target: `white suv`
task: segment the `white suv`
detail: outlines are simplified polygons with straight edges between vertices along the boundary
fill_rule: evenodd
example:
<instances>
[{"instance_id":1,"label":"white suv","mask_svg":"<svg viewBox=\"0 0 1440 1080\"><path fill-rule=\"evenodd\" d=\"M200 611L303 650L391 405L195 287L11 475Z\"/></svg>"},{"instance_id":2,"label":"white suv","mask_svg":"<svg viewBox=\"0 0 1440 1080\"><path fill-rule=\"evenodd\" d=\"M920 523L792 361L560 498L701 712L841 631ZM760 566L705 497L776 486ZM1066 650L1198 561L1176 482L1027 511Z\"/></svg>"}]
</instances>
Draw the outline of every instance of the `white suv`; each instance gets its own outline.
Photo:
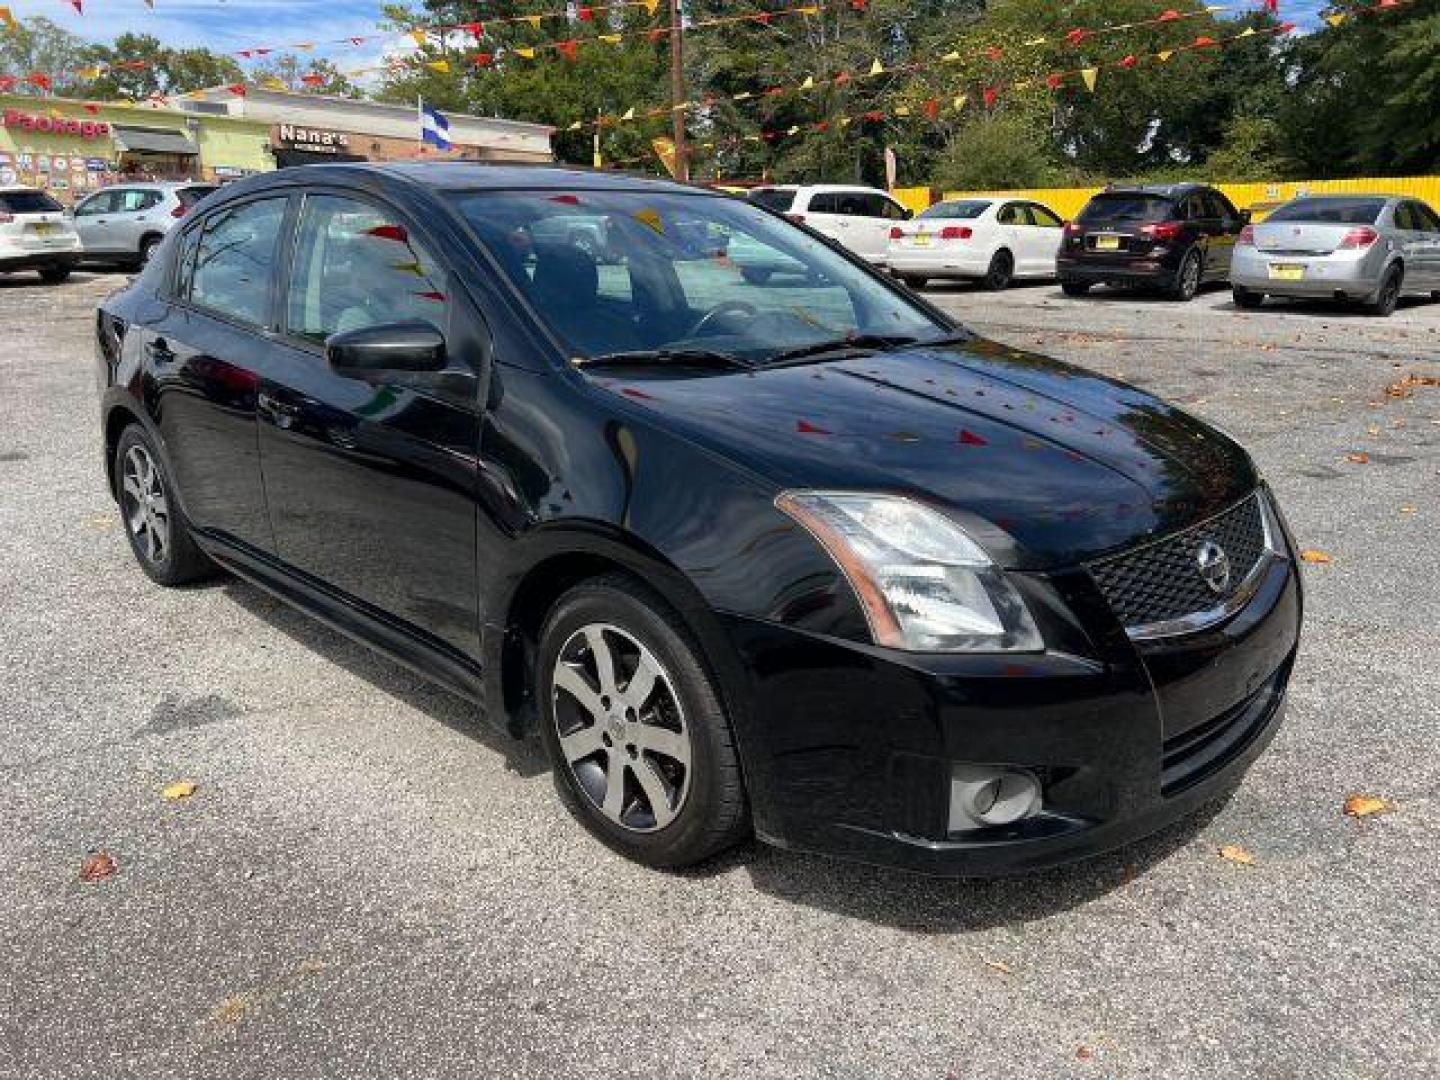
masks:
<instances>
[{"instance_id":1,"label":"white suv","mask_svg":"<svg viewBox=\"0 0 1440 1080\"><path fill-rule=\"evenodd\" d=\"M868 187L837 185L777 185L753 188L747 195L750 200L787 216L840 243L856 254L877 265L884 266L891 229L898 222L908 220L913 214L884 191Z\"/></svg>"},{"instance_id":2,"label":"white suv","mask_svg":"<svg viewBox=\"0 0 1440 1080\"><path fill-rule=\"evenodd\" d=\"M46 283L57 284L67 279L81 253L80 239L60 204L42 190L19 186L0 186L0 274L27 269L37 270Z\"/></svg>"}]
</instances>

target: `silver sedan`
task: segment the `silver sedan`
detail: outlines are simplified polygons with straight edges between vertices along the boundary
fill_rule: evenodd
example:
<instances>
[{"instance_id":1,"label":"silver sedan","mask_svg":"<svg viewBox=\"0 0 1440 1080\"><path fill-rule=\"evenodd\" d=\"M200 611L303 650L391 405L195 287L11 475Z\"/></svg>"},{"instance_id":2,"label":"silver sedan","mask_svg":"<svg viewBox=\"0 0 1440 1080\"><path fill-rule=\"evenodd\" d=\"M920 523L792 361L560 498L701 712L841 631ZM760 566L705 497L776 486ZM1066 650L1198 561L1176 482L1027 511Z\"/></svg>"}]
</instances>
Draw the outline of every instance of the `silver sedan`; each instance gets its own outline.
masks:
<instances>
[{"instance_id":1,"label":"silver sedan","mask_svg":"<svg viewBox=\"0 0 1440 1080\"><path fill-rule=\"evenodd\" d=\"M1383 195L1327 195L1298 198L1277 208L1263 223L1246 226L1236 241L1231 272L1234 301L1241 308L1258 308L1266 295L1359 301L1371 315L1389 316L1403 294L1423 294L1440 299L1440 215L1418 199Z\"/></svg>"}]
</instances>

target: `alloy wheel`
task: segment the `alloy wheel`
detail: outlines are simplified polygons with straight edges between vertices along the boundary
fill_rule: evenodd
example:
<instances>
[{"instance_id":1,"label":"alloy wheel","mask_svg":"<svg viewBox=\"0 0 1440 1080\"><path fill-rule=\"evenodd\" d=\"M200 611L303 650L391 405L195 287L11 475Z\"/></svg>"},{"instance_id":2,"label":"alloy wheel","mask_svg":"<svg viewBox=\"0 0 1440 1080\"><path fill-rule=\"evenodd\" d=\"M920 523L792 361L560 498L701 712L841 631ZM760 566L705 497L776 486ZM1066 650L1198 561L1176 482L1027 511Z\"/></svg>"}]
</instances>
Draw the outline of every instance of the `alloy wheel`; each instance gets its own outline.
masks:
<instances>
[{"instance_id":1,"label":"alloy wheel","mask_svg":"<svg viewBox=\"0 0 1440 1080\"><path fill-rule=\"evenodd\" d=\"M667 827L683 809L690 785L693 758L690 729L670 675L653 653L630 633L609 623L590 623L574 631L561 649L552 672L553 714L561 755L581 791L609 821L632 832L653 832Z\"/></svg>"},{"instance_id":2,"label":"alloy wheel","mask_svg":"<svg viewBox=\"0 0 1440 1080\"><path fill-rule=\"evenodd\" d=\"M170 550L170 514L166 495L159 471L146 448L138 444L131 447L125 456L122 474L122 508L127 526L138 550L144 553L151 563L162 563Z\"/></svg>"}]
</instances>

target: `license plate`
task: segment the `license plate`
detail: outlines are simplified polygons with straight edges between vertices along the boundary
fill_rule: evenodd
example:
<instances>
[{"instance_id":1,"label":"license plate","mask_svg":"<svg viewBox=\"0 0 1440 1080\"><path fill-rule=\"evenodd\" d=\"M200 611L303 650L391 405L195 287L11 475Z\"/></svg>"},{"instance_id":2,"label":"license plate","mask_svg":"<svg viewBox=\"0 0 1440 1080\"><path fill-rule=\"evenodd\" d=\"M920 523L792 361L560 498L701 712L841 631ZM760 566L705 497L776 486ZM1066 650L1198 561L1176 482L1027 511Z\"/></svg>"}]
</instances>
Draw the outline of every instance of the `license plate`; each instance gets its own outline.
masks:
<instances>
[{"instance_id":1,"label":"license plate","mask_svg":"<svg viewBox=\"0 0 1440 1080\"><path fill-rule=\"evenodd\" d=\"M1270 279L1291 281L1304 279L1305 268L1303 264L1269 264L1268 270Z\"/></svg>"},{"instance_id":2,"label":"license plate","mask_svg":"<svg viewBox=\"0 0 1440 1080\"><path fill-rule=\"evenodd\" d=\"M928 246L930 242L930 238L929 234L923 233L917 233L912 237L915 246Z\"/></svg>"},{"instance_id":3,"label":"license plate","mask_svg":"<svg viewBox=\"0 0 1440 1080\"><path fill-rule=\"evenodd\" d=\"M49 223L41 222L37 222L32 225L33 232L38 235L48 235L53 231L54 227Z\"/></svg>"},{"instance_id":4,"label":"license plate","mask_svg":"<svg viewBox=\"0 0 1440 1080\"><path fill-rule=\"evenodd\" d=\"M1121 240L1120 236L1104 235L1095 237L1095 248L1098 250L1119 250L1121 246Z\"/></svg>"}]
</instances>

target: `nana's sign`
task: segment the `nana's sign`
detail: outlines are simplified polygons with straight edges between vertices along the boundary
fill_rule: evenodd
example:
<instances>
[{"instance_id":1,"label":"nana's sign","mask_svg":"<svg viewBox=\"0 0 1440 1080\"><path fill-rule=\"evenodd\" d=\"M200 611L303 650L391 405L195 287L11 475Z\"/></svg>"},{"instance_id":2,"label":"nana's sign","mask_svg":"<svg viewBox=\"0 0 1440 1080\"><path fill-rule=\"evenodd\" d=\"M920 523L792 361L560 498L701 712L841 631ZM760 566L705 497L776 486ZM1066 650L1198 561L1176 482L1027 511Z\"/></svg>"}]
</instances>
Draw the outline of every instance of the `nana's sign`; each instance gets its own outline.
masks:
<instances>
[{"instance_id":1,"label":"nana's sign","mask_svg":"<svg viewBox=\"0 0 1440 1080\"><path fill-rule=\"evenodd\" d=\"M325 153L338 153L348 148L348 134L340 131L310 128L287 124L279 124L276 129L276 141L279 146L289 149L302 149Z\"/></svg>"},{"instance_id":2,"label":"nana's sign","mask_svg":"<svg viewBox=\"0 0 1440 1080\"><path fill-rule=\"evenodd\" d=\"M3 128L17 128L24 131L62 135L77 135L84 139L94 139L108 137L112 131L109 123L70 118L32 115L13 108L6 108L3 113Z\"/></svg>"}]
</instances>

